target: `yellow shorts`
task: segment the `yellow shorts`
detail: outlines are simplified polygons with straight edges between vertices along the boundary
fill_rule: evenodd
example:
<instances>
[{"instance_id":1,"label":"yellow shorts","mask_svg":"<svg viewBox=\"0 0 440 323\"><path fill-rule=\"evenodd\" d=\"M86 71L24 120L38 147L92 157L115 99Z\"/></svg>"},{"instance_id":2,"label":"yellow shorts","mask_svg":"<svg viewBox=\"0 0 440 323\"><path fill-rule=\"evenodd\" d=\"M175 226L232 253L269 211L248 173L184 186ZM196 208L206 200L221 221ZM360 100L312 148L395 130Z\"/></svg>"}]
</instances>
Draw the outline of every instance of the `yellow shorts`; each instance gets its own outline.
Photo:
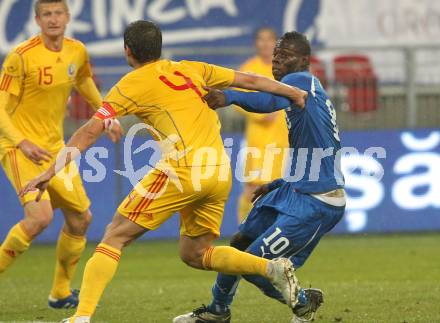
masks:
<instances>
[{"instance_id":1,"label":"yellow shorts","mask_svg":"<svg viewBox=\"0 0 440 323\"><path fill-rule=\"evenodd\" d=\"M176 212L180 212L180 234L192 237L196 237L208 233L220 236L220 228L222 221L225 204L231 188L231 173L228 165L226 175L224 166L208 166L204 168L212 167L208 173L213 175L206 179L201 179L192 172L192 168L176 168L174 176L169 172L152 169L136 186L119 206L118 212L132 221L147 229L152 230L156 229Z\"/></svg>"},{"instance_id":2,"label":"yellow shorts","mask_svg":"<svg viewBox=\"0 0 440 323\"><path fill-rule=\"evenodd\" d=\"M71 172L76 174L71 177L71 181L66 185L62 177L56 176L50 181L48 189L42 194L42 200L46 200L50 201L54 209L59 208L73 211L81 213L87 210L90 205L90 201L87 196L83 186L81 178L77 170L77 166L73 161L69 166ZM7 152L1 161L2 166L8 178L17 192L28 182L45 171L50 166L53 161L46 163L40 166L35 164L24 156L20 149L14 149ZM24 197L19 199L22 205L34 200L39 192L29 192Z\"/></svg>"}]
</instances>

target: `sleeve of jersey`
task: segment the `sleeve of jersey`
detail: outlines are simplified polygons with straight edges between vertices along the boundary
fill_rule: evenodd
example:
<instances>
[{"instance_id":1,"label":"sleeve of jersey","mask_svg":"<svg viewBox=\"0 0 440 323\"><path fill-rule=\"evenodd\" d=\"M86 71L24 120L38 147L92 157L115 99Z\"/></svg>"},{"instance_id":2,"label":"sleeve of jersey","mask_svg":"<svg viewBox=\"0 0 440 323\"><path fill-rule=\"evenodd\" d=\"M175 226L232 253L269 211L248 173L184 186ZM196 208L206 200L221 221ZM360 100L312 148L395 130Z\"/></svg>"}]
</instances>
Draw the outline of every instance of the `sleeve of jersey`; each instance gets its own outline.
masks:
<instances>
[{"instance_id":1,"label":"sleeve of jersey","mask_svg":"<svg viewBox=\"0 0 440 323\"><path fill-rule=\"evenodd\" d=\"M0 92L0 137L3 136L7 138L16 146L25 138L21 133L21 132L16 129L12 123L10 117L6 111L6 107L8 103L9 99L9 94L4 92Z\"/></svg>"},{"instance_id":2,"label":"sleeve of jersey","mask_svg":"<svg viewBox=\"0 0 440 323\"><path fill-rule=\"evenodd\" d=\"M90 104L94 110L96 110L100 107L102 103L102 99L101 94L100 94L92 77L82 78L76 85L76 88L79 92L87 101Z\"/></svg>"},{"instance_id":3,"label":"sleeve of jersey","mask_svg":"<svg viewBox=\"0 0 440 323\"><path fill-rule=\"evenodd\" d=\"M4 91L15 96L19 96L21 92L23 77L24 73L23 68L23 64L22 59L18 53L13 52L7 56L3 64L2 70L0 74L0 91Z\"/></svg>"},{"instance_id":4,"label":"sleeve of jersey","mask_svg":"<svg viewBox=\"0 0 440 323\"><path fill-rule=\"evenodd\" d=\"M285 109L289 107L291 103L287 98L282 97L263 92L244 92L232 90L224 90L227 105L235 104L241 107L245 110L249 112L260 113L269 113Z\"/></svg>"},{"instance_id":5,"label":"sleeve of jersey","mask_svg":"<svg viewBox=\"0 0 440 323\"><path fill-rule=\"evenodd\" d=\"M84 45L80 45L82 46L83 55L82 64L79 70L77 75L77 79L85 78L94 76L93 75L93 71L91 66L90 61L89 55Z\"/></svg>"},{"instance_id":6,"label":"sleeve of jersey","mask_svg":"<svg viewBox=\"0 0 440 323\"><path fill-rule=\"evenodd\" d=\"M116 85L112 88L104 99L101 107L97 111L94 116L94 117L102 120L109 119L130 114L134 114L136 106L135 106L133 98L124 93L120 88L121 87L126 89L130 87L130 84L126 84L122 81Z\"/></svg>"},{"instance_id":7,"label":"sleeve of jersey","mask_svg":"<svg viewBox=\"0 0 440 323\"><path fill-rule=\"evenodd\" d=\"M207 86L209 87L222 88L226 88L230 86L233 82L235 77L235 71L231 69L214 65L204 63L204 74L203 76Z\"/></svg>"}]
</instances>

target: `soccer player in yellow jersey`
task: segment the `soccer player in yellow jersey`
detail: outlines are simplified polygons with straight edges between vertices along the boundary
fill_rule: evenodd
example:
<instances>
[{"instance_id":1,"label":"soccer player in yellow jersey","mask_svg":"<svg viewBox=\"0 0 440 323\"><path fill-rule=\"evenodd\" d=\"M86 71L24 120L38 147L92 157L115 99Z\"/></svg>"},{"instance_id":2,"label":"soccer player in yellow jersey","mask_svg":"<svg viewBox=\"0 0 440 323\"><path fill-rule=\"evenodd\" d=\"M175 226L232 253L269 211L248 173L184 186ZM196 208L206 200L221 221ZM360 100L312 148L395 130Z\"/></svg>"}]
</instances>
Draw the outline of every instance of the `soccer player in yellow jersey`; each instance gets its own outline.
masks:
<instances>
[{"instance_id":1,"label":"soccer player in yellow jersey","mask_svg":"<svg viewBox=\"0 0 440 323\"><path fill-rule=\"evenodd\" d=\"M261 185L282 177L283 173L283 162L284 148L288 148L288 133L284 111L279 111L268 114L260 114L248 112L242 109L236 109L245 115L246 121L246 125L245 138L247 147L253 147L251 149L259 149L254 153L250 150L246 158L244 168L244 175L251 179L243 184L243 191L240 197L238 207L238 216L240 223L247 216L252 207L251 199L254 191ZM249 59L240 67L241 71L254 73L268 77L273 79L272 70L272 55L277 39L275 31L268 27L262 27L255 33L255 40L256 56Z\"/></svg>"},{"instance_id":2,"label":"soccer player in yellow jersey","mask_svg":"<svg viewBox=\"0 0 440 323\"><path fill-rule=\"evenodd\" d=\"M304 106L304 92L261 76L251 75L204 63L185 61L177 62L161 59L162 37L159 27L149 21L138 21L129 25L124 34L124 46L128 63L135 69L120 80L110 91L104 100L103 105L91 120L74 134L68 143L70 153L63 153L63 162L52 167L27 185L21 193L39 189L39 199L58 170L95 142L106 127L111 127L113 118L133 113L143 120L162 149L162 159L138 184L120 205L100 244L86 266L80 293L80 302L74 316L64 322L84 323L89 321L104 290L115 274L123 247L147 231L156 229L176 212L180 212L180 256L185 263L195 268L237 274L257 274L268 278L283 293L287 304L294 304L296 300L296 282L291 263L283 259L271 262L227 246L212 247L212 241L219 237L224 207L231 187L231 177L229 160L225 153L220 134L218 116L207 105L203 96L206 92L205 87L216 87L223 88L231 86L254 90L261 89L289 97L300 105ZM77 152L72 152L72 148L77 148Z\"/></svg>"},{"instance_id":3,"label":"soccer player in yellow jersey","mask_svg":"<svg viewBox=\"0 0 440 323\"><path fill-rule=\"evenodd\" d=\"M30 180L48 168L58 153L64 146L63 123L68 98L73 86L97 109L103 104L101 97L93 81L88 55L83 44L76 40L65 38L64 34L69 18L68 8L65 1L37 0L35 6L35 19L41 30L40 34L24 42L11 51L4 61L0 79L0 156L1 164L7 176L17 192ZM74 307L78 304L78 291L71 291L70 284L78 261L86 243L85 234L92 217L89 208L90 202L84 190L80 176L76 175L73 180L73 190L68 190L60 179L54 178L39 202L35 201L36 194L31 192L21 197L20 201L24 209L24 218L11 229L0 247L0 273L5 271L19 255L26 251L35 237L39 235L53 219L53 209L59 208L63 211L65 222L57 243L55 274L48 304L53 308Z\"/></svg>"}]
</instances>

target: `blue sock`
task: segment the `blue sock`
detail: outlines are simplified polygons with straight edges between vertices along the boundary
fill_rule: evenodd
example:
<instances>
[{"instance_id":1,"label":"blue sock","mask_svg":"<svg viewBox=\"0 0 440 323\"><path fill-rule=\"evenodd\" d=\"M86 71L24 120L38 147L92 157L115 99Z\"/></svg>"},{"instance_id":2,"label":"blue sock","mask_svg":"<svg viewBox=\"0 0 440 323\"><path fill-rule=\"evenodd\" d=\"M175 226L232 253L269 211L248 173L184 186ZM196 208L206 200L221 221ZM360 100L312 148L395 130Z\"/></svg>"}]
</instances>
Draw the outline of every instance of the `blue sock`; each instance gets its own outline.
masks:
<instances>
[{"instance_id":1,"label":"blue sock","mask_svg":"<svg viewBox=\"0 0 440 323\"><path fill-rule=\"evenodd\" d=\"M217 277L216 281L212 289L212 294L213 298L212 303L208 306L208 310L213 313L220 314L228 311L231 304L235 295L238 284L240 280L240 276L227 275L219 273Z\"/></svg>"}]
</instances>

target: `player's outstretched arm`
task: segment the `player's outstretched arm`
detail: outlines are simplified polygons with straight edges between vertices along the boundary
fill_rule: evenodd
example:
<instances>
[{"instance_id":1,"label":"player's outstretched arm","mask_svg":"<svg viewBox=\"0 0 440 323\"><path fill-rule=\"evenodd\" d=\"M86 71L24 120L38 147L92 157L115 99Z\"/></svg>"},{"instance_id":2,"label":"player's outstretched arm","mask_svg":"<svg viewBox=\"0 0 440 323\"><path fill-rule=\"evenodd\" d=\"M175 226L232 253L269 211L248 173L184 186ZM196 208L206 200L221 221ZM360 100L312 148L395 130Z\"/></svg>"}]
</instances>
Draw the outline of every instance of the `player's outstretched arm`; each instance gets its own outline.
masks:
<instances>
[{"instance_id":1,"label":"player's outstretched arm","mask_svg":"<svg viewBox=\"0 0 440 323\"><path fill-rule=\"evenodd\" d=\"M223 90L225 91L209 88L204 88L209 92L204 98L213 110L233 104L241 107L247 111L257 113L269 113L284 109L290 106L291 102L283 96L277 96L263 92L246 92L231 90Z\"/></svg>"},{"instance_id":2,"label":"player's outstretched arm","mask_svg":"<svg viewBox=\"0 0 440 323\"><path fill-rule=\"evenodd\" d=\"M92 77L84 77L77 82L76 87L78 91L86 100L93 108L96 112L102 105L102 100L101 95ZM120 136L118 132L110 131L106 131L107 135L112 142L116 142L119 140ZM109 124L115 124L117 121L117 126L121 127L117 119L108 119ZM105 129L109 130L108 128Z\"/></svg>"},{"instance_id":3,"label":"player's outstretched arm","mask_svg":"<svg viewBox=\"0 0 440 323\"><path fill-rule=\"evenodd\" d=\"M260 113L270 113L288 108L292 104L289 100L282 96L277 96L269 93L261 92L246 92L231 90L224 90L223 92L225 96L226 105L234 104L240 106L245 110L249 112Z\"/></svg>"},{"instance_id":4,"label":"player's outstretched arm","mask_svg":"<svg viewBox=\"0 0 440 323\"><path fill-rule=\"evenodd\" d=\"M92 77L85 77L79 80L78 80L75 86L77 90L81 95L92 107L96 112L102 105L102 98L100 93Z\"/></svg>"},{"instance_id":5,"label":"player's outstretched arm","mask_svg":"<svg viewBox=\"0 0 440 323\"><path fill-rule=\"evenodd\" d=\"M254 74L235 71L234 80L231 86L245 89L268 92L277 95L286 97L290 99L296 106L300 108L304 108L307 97L307 92L296 87L285 84L266 77Z\"/></svg>"},{"instance_id":6,"label":"player's outstretched arm","mask_svg":"<svg viewBox=\"0 0 440 323\"><path fill-rule=\"evenodd\" d=\"M119 138L122 134L122 130L118 123L112 123L107 120L103 120L93 117L84 125L74 133L66 145L66 147L61 150L57 157L56 162L49 167L49 169L36 178L32 180L20 191L19 195L22 197L28 192L38 190L40 191L36 199L37 203L40 200L43 193L47 188L49 181L54 177L56 173L60 171L85 150L95 143L96 141L104 131L110 128L111 131L115 133L119 132Z\"/></svg>"}]
</instances>

